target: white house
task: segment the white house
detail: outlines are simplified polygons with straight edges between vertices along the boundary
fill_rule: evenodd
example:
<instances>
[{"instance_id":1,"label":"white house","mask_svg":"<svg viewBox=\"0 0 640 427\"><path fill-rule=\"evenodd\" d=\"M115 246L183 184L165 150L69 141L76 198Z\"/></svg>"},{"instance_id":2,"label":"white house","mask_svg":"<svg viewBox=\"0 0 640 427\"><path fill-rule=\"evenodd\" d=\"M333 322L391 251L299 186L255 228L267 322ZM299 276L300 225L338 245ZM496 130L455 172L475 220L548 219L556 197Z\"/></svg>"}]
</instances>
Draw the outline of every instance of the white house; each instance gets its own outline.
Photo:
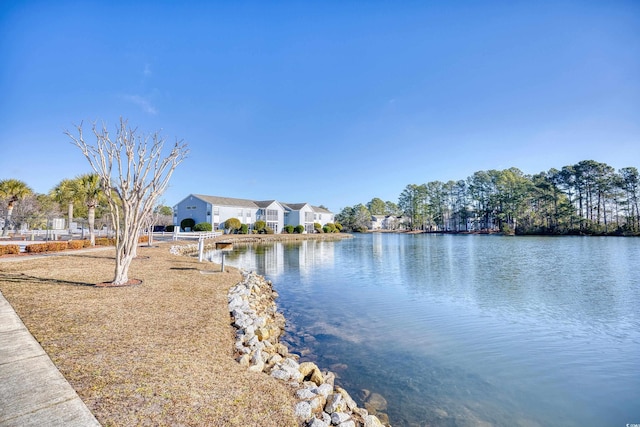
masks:
<instances>
[{"instance_id":1,"label":"white house","mask_svg":"<svg viewBox=\"0 0 640 427\"><path fill-rule=\"evenodd\" d=\"M377 230L386 229L386 227L384 227L385 223L386 216L384 215L371 215L369 230Z\"/></svg>"},{"instance_id":2,"label":"white house","mask_svg":"<svg viewBox=\"0 0 640 427\"><path fill-rule=\"evenodd\" d=\"M246 224L251 228L255 221L262 220L276 233L280 233L286 225L303 225L307 232L314 232L314 221L323 225L334 222L334 213L324 208L312 206L307 203L298 203L286 204L274 200L256 201L244 199L191 194L174 206L174 217L173 222L175 226L179 226L184 219L191 218L196 223L209 222L214 230L222 229L225 221L231 218L238 218L242 224Z\"/></svg>"},{"instance_id":3,"label":"white house","mask_svg":"<svg viewBox=\"0 0 640 427\"><path fill-rule=\"evenodd\" d=\"M370 230L398 230L407 229L406 224L408 219L402 216L388 215L371 215L369 227Z\"/></svg>"},{"instance_id":4,"label":"white house","mask_svg":"<svg viewBox=\"0 0 640 427\"><path fill-rule=\"evenodd\" d=\"M259 201L255 202L258 207L256 220L260 220L265 221L266 225L274 231L274 233L280 233L283 229L285 225L285 218L286 208L282 204L275 200L270 200L268 201Z\"/></svg>"}]
</instances>

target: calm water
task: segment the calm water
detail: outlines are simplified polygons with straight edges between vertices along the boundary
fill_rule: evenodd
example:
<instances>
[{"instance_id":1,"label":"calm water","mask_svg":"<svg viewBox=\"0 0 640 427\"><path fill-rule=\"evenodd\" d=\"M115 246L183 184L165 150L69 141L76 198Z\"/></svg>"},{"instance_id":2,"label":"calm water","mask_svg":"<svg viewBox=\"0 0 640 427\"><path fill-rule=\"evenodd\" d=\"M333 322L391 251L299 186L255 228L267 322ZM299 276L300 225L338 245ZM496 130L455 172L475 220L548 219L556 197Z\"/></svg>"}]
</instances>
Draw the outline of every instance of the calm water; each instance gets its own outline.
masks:
<instances>
[{"instance_id":1,"label":"calm water","mask_svg":"<svg viewBox=\"0 0 640 427\"><path fill-rule=\"evenodd\" d=\"M508 426L624 426L628 423L640 423L640 239L596 237L505 237L501 236L364 234L339 242L306 241L299 244L280 244L239 248L227 257L226 263L259 272L272 280L280 295L278 302L288 321L288 345L323 368L337 372L340 382L357 400L363 388L382 394L388 401L387 413L393 426L466 426L485 425Z\"/></svg>"}]
</instances>

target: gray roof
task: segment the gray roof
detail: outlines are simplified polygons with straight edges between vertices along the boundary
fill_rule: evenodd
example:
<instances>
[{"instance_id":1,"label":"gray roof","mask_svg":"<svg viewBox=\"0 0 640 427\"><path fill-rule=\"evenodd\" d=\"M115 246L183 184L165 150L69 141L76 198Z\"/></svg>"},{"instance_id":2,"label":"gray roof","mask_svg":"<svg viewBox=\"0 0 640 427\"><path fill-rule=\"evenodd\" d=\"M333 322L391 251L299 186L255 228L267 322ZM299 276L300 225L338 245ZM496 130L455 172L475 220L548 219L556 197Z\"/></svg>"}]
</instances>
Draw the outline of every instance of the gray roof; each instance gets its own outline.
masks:
<instances>
[{"instance_id":1,"label":"gray roof","mask_svg":"<svg viewBox=\"0 0 640 427\"><path fill-rule=\"evenodd\" d=\"M264 201L257 201L253 202L259 207L262 208L266 208L268 207L275 202L277 201L275 200L268 200Z\"/></svg>"},{"instance_id":2,"label":"gray roof","mask_svg":"<svg viewBox=\"0 0 640 427\"><path fill-rule=\"evenodd\" d=\"M287 208L291 210L299 210L303 208L308 203L283 203L286 209Z\"/></svg>"},{"instance_id":3,"label":"gray roof","mask_svg":"<svg viewBox=\"0 0 640 427\"><path fill-rule=\"evenodd\" d=\"M194 196L207 202L213 205L222 206L244 207L251 208L257 208L258 206L254 201L246 199L242 199L225 197L211 196L194 194Z\"/></svg>"},{"instance_id":4,"label":"gray roof","mask_svg":"<svg viewBox=\"0 0 640 427\"><path fill-rule=\"evenodd\" d=\"M313 210L318 213L324 213L331 214L332 212L325 208L314 206L312 206Z\"/></svg>"},{"instance_id":5,"label":"gray roof","mask_svg":"<svg viewBox=\"0 0 640 427\"><path fill-rule=\"evenodd\" d=\"M307 203L283 203L276 200L252 201L254 200L225 197L213 196L195 194L191 195L213 205L218 206L247 207L245 208L266 208L275 202L281 204L285 209L294 210L300 210L306 205L310 206L314 212L331 214L332 212L324 208L310 205Z\"/></svg>"}]
</instances>

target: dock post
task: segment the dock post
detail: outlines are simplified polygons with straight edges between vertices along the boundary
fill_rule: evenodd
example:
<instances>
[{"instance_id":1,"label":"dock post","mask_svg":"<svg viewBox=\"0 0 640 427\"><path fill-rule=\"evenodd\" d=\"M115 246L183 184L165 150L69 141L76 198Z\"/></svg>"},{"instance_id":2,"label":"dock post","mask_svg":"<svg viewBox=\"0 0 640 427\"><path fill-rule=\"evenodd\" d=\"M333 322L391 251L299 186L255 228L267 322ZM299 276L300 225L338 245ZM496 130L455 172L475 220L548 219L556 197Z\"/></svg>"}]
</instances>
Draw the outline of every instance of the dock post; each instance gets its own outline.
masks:
<instances>
[{"instance_id":1,"label":"dock post","mask_svg":"<svg viewBox=\"0 0 640 427\"><path fill-rule=\"evenodd\" d=\"M199 263L203 261L204 243L204 240L201 236L198 241Z\"/></svg>"}]
</instances>

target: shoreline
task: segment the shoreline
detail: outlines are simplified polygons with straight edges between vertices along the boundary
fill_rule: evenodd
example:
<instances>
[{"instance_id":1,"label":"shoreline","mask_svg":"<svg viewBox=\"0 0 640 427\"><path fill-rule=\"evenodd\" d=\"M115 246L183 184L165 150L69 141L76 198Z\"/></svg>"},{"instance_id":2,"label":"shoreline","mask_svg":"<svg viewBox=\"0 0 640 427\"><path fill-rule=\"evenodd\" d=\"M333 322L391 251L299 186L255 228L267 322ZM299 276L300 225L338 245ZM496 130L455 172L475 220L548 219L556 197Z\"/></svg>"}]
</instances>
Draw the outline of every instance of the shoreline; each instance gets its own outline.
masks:
<instances>
[{"instance_id":1,"label":"shoreline","mask_svg":"<svg viewBox=\"0 0 640 427\"><path fill-rule=\"evenodd\" d=\"M302 427L326 427L333 425L348 427L375 427L390 426L387 414L381 411L376 403L380 396L376 393L371 393L369 401L365 402L365 408L360 407L345 389L335 384L336 374L328 370L322 370L313 362L299 362L300 356L290 352L288 347L279 340L285 333L286 318L278 309L276 301L278 294L271 281L260 275L240 269L244 279L230 288L228 293L229 313L235 332L234 357L238 363L249 371L263 373L286 383L293 391L297 402L293 410ZM251 236L243 235L239 238L230 238L224 235L211 239L214 243L205 244L205 250L216 248L215 241L242 244L311 240L340 240L354 236L345 234L339 237L317 234L315 235L271 235ZM188 256L198 251L198 244L171 245L170 254Z\"/></svg>"},{"instance_id":2,"label":"shoreline","mask_svg":"<svg viewBox=\"0 0 640 427\"><path fill-rule=\"evenodd\" d=\"M345 233L332 233L330 234L281 234L259 235L238 235L232 234L219 236L214 238L206 239L204 243L203 250L208 251L216 249L216 243L229 243L241 245L257 244L281 242L292 242L310 240L315 240L336 241L346 239L353 238L353 235ZM169 243L171 244L170 253L174 255L189 255L198 253L198 244L188 240L177 240Z\"/></svg>"},{"instance_id":3,"label":"shoreline","mask_svg":"<svg viewBox=\"0 0 640 427\"><path fill-rule=\"evenodd\" d=\"M302 363L273 338L256 338L253 342L268 346L267 341L285 354L277 371L291 371L289 382L276 378L285 374L257 373L240 364L232 355L240 356L246 354L233 346L239 335L249 336L250 328L240 334L232 326L229 292L245 281L246 274L232 267L225 273L216 272L192 257L178 257L169 253L170 241L157 245L140 247L140 256L133 266L132 275L144 279L144 284L106 292L94 286L112 273L113 247L7 259L0 278L0 289L63 374L100 422L115 425L135 425L144 416L161 424L170 420L192 426L196 419L217 425L289 425L323 427L335 421L344 426L382 426L381 420L357 406L347 393L331 383L335 376L309 362ZM247 297L253 294L264 307L272 307L270 313L278 313L273 288L262 276L252 278L252 289L272 289L264 293L248 292ZM335 236L268 236L256 240L267 242L279 240L335 240ZM254 353L249 359L249 366L260 362ZM239 238L237 243L254 243L255 239ZM324 381L319 385L311 379L317 380L320 374ZM284 333L284 316L282 320L279 334ZM195 405L204 411L190 411ZM307 419L309 408L313 419Z\"/></svg>"},{"instance_id":4,"label":"shoreline","mask_svg":"<svg viewBox=\"0 0 640 427\"><path fill-rule=\"evenodd\" d=\"M389 426L387 414L375 412L375 406L367 406L373 413L367 409L359 407L346 390L335 384L336 374L330 371L323 371L313 362L299 362L300 356L289 352L288 347L280 342L279 338L285 333L285 317L277 309L276 299L279 295L273 288L272 282L253 272L242 272L243 280L229 289L229 312L236 330L235 353L237 362L249 371L264 373L285 383L292 388L298 401L293 410L302 427L326 427L333 425L348 427L376 427Z\"/></svg>"},{"instance_id":5,"label":"shoreline","mask_svg":"<svg viewBox=\"0 0 640 427\"><path fill-rule=\"evenodd\" d=\"M106 426L159 425L300 426L293 410L296 401L290 387L272 377L247 371L233 359L234 334L228 310L228 290L243 280L240 272L231 266L225 273L211 272L211 267L192 258L171 255L167 244L156 246L139 248L140 257L133 262L130 276L144 280L144 285L107 289L94 286L113 275L114 250L93 250L68 256L54 256L14 259L0 265L0 290L33 336L100 423Z\"/></svg>"}]
</instances>

